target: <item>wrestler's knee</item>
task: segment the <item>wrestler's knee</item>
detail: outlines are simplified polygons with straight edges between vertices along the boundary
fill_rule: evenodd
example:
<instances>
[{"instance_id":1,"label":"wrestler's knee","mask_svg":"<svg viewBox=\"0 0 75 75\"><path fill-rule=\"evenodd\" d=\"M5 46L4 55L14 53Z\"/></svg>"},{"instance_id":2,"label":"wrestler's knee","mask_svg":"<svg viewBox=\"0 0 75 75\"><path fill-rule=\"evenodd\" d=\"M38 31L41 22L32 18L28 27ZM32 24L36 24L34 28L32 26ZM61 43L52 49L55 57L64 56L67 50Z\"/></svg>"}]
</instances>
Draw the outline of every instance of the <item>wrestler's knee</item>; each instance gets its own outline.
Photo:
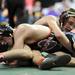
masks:
<instances>
[{"instance_id":1,"label":"wrestler's knee","mask_svg":"<svg viewBox=\"0 0 75 75\"><path fill-rule=\"evenodd\" d=\"M27 28L31 25L30 24L22 23L24 24L21 24L16 28L21 29Z\"/></svg>"},{"instance_id":2,"label":"wrestler's knee","mask_svg":"<svg viewBox=\"0 0 75 75\"><path fill-rule=\"evenodd\" d=\"M25 24L21 24L17 27L17 31L23 32L27 32L25 31L30 32L28 31L32 32L34 30L30 24L27 24L23 23Z\"/></svg>"}]
</instances>

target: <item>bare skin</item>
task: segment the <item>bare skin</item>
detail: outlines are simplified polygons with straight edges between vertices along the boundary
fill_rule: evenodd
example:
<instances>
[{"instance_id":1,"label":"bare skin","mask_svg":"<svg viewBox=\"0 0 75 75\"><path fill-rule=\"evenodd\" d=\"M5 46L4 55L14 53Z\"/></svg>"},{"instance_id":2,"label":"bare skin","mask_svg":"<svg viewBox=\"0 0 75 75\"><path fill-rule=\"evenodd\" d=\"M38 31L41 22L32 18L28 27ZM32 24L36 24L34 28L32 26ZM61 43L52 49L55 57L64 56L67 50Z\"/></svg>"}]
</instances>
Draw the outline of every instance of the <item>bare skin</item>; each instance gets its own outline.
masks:
<instances>
[{"instance_id":1,"label":"bare skin","mask_svg":"<svg viewBox=\"0 0 75 75\"><path fill-rule=\"evenodd\" d=\"M53 29L52 29L55 34L57 38L63 46L68 49L71 49L71 45L70 42L67 37L64 35L64 33L60 30L58 26L56 25L56 27L54 25L55 29L52 27ZM71 32L74 32L74 26L75 26L75 18L72 17L69 18L68 22L66 22L63 28L66 30L71 31ZM53 22L51 23L50 19L51 17L48 16L48 17L44 17L36 22L35 22L35 24L42 24L43 25L43 24L48 24L49 27L51 27L51 24L55 22ZM70 63L68 65L75 64L75 58L73 57L71 59ZM57 52L55 53L56 55L60 56L60 55L64 55L65 53L64 52ZM75 48L75 42L73 43L73 46ZM56 31L56 30L58 30ZM59 31L57 32L57 31ZM60 34L58 35L58 34ZM74 26L73 26L74 25ZM54 30L53 29L54 29ZM72 30L73 29L73 30ZM71 31L72 30L72 31Z\"/></svg>"},{"instance_id":2,"label":"bare skin","mask_svg":"<svg viewBox=\"0 0 75 75\"><path fill-rule=\"evenodd\" d=\"M30 44L36 42L38 40L42 39L43 36L44 38L49 35L50 31L48 27L43 26L43 29L40 29L37 33L37 31L39 28L39 27L38 25L36 29L34 25L34 27L31 27L31 25L25 24L27 25L23 24L21 25L16 29L15 29L13 34L14 36L14 40L15 42L11 50L1 53L2 54L3 54L6 59L17 58L15 57L20 58L20 57L25 59L27 58L28 59L33 59L33 62L37 64L40 64L36 62L40 61L38 60L43 60L44 59L43 55L42 57L39 51L33 51L35 50L32 51L30 47L27 45L25 45L28 44ZM42 34L42 36L36 37L34 37L39 35L38 32L41 34ZM45 31L46 33L44 36ZM24 43L24 42L27 43L25 44ZM35 33L36 31L36 35ZM19 57L17 57L18 55Z\"/></svg>"},{"instance_id":3,"label":"bare skin","mask_svg":"<svg viewBox=\"0 0 75 75\"><path fill-rule=\"evenodd\" d=\"M3 57L10 58L8 57L13 57L15 55L16 57L16 52L19 57L21 54L21 57L28 58L30 59L34 57L34 55L37 57L37 55L38 54L33 54L37 52L35 51L32 52L30 48L27 46L25 47L25 44L30 44L31 44L39 40L43 39L49 35L50 35L51 30L53 32L54 32L55 35L62 45L66 47L67 49L71 49L71 44L67 37L65 35L58 26L57 23L56 18L52 16L48 16L50 17L46 16L46 17L44 17L39 20L33 25L26 24L22 24L18 27L17 28L13 35L14 35L14 38L15 42L13 47L10 51L4 52L1 54L5 56ZM49 28L45 26L41 25L44 24L48 24ZM40 53L38 51L38 53L40 57ZM25 43L24 45L24 41ZM12 54L13 53L15 54Z\"/></svg>"},{"instance_id":4,"label":"bare skin","mask_svg":"<svg viewBox=\"0 0 75 75\"><path fill-rule=\"evenodd\" d=\"M55 17L54 16L50 17L52 16L48 16L44 17L36 22L34 23L37 24L43 24L41 25L46 24L49 26L49 27L54 33L56 37L63 46L68 49L71 49L71 45L70 42L63 32L61 30L58 25Z\"/></svg>"}]
</instances>

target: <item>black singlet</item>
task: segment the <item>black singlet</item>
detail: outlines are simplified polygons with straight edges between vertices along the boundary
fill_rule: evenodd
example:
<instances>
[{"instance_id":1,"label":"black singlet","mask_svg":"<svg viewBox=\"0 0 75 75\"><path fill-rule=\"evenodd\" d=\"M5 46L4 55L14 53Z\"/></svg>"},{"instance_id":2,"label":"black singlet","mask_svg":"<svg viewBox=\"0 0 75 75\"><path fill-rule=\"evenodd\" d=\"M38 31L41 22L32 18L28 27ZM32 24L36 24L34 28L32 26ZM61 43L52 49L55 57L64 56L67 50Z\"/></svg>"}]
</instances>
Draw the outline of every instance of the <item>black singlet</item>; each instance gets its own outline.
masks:
<instances>
[{"instance_id":1,"label":"black singlet","mask_svg":"<svg viewBox=\"0 0 75 75\"><path fill-rule=\"evenodd\" d=\"M50 53L53 53L58 51L62 51L68 53L74 57L75 57L75 50L74 51L73 44L75 42L75 33L72 33L72 32L65 32L65 34L70 41L71 43L72 50L68 50L63 45L61 45L55 36L52 37L52 39L50 39L50 36L47 37L46 39L41 40L30 45L29 45L31 47L31 49L34 49L35 50L45 51ZM51 45L51 42L54 46ZM54 43L54 44L53 43ZM47 47L47 48L46 48ZM50 48L51 47L51 48Z\"/></svg>"}]
</instances>

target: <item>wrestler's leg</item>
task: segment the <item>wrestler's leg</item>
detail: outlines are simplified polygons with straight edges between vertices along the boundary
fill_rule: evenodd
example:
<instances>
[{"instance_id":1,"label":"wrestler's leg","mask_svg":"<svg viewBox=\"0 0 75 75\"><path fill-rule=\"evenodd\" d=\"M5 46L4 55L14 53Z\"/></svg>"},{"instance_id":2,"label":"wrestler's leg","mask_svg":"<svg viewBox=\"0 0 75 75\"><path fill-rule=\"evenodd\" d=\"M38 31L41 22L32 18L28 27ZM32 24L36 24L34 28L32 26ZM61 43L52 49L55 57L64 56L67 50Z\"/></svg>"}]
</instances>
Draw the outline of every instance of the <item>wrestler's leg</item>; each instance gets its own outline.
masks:
<instances>
[{"instance_id":1,"label":"wrestler's leg","mask_svg":"<svg viewBox=\"0 0 75 75\"><path fill-rule=\"evenodd\" d=\"M71 61L66 65L75 65L75 57L71 57ZM61 52L55 52L54 54L58 55L59 56L66 54L67 53Z\"/></svg>"},{"instance_id":2,"label":"wrestler's leg","mask_svg":"<svg viewBox=\"0 0 75 75\"><path fill-rule=\"evenodd\" d=\"M71 57L71 61L67 64L70 65L75 65L75 57Z\"/></svg>"},{"instance_id":3,"label":"wrestler's leg","mask_svg":"<svg viewBox=\"0 0 75 75\"><path fill-rule=\"evenodd\" d=\"M23 59L22 58L26 60L26 59L29 60L27 59L32 59L35 64L37 65L41 64L44 59L45 59L41 54L40 52L35 50L34 52L34 50L32 51L29 46L25 45L24 49L16 49L4 52L0 54L0 57L1 59L2 55L5 60L16 59L21 59L19 58Z\"/></svg>"},{"instance_id":4,"label":"wrestler's leg","mask_svg":"<svg viewBox=\"0 0 75 75\"><path fill-rule=\"evenodd\" d=\"M59 56L66 54L66 53L60 51L52 53L55 54Z\"/></svg>"},{"instance_id":5,"label":"wrestler's leg","mask_svg":"<svg viewBox=\"0 0 75 75\"><path fill-rule=\"evenodd\" d=\"M15 41L20 38L23 37L24 37L24 39L28 38L29 39L34 39L36 41L42 39L43 39L48 36L50 35L50 29L48 27L40 25L32 25L26 24L22 24L18 26L16 32L14 34ZM22 35L22 36L21 37L21 35Z\"/></svg>"},{"instance_id":6,"label":"wrestler's leg","mask_svg":"<svg viewBox=\"0 0 75 75\"><path fill-rule=\"evenodd\" d=\"M45 57L41 56L40 52L39 51L33 50L29 56L30 50L29 50L29 53L28 50L26 50L24 51L24 49L23 50L21 49L21 50L19 49L19 50L11 50L11 51L4 52L0 54L0 62L2 57L3 58L3 60L10 60L10 59L15 59L15 58L18 59L19 58L20 59L20 58L24 60L25 59L26 60L26 59L32 59L34 64L34 63L39 66L38 66L40 69L50 69L51 68L51 66L54 66L54 64L52 64L56 62L57 67L59 65L61 66L61 65L64 65L67 64L67 62L66 63L62 63L61 61L63 60L64 61L66 60L63 58L65 56L57 57L57 56L50 56L51 57L45 58ZM25 47L25 49L31 49L28 46ZM57 57L57 59L56 60L54 60ZM13 53L13 52L15 52ZM30 56L31 55L31 57ZM60 60L62 60L60 61ZM19 50L20 50L20 51ZM28 55L27 54L28 54ZM57 61L57 62L56 61ZM60 62L59 61L60 61Z\"/></svg>"},{"instance_id":7,"label":"wrestler's leg","mask_svg":"<svg viewBox=\"0 0 75 75\"><path fill-rule=\"evenodd\" d=\"M23 58L27 59L25 58L30 59L34 56L32 56L32 52L30 48L26 45L25 44L25 49L21 48L23 49L12 49L8 51L0 53L0 55L3 55L5 59L8 59L17 58L15 59L19 58Z\"/></svg>"},{"instance_id":8,"label":"wrestler's leg","mask_svg":"<svg viewBox=\"0 0 75 75\"><path fill-rule=\"evenodd\" d=\"M23 49L24 48L24 43L26 43L27 44L28 43L29 44L29 43L32 43L38 40L42 39L46 37L49 35L50 31L48 27L43 27L43 26L32 26L28 24L21 24L20 26L17 27L16 31L14 32L14 40L15 41L12 49L14 50L16 49L16 50ZM42 29L42 28L44 28ZM43 30L44 29L44 30Z\"/></svg>"},{"instance_id":9,"label":"wrestler's leg","mask_svg":"<svg viewBox=\"0 0 75 75\"><path fill-rule=\"evenodd\" d=\"M13 49L23 49L24 45L24 43L25 39L26 39L32 35L32 32L30 28L29 30L29 27L27 25L23 26L21 25L17 27L15 32L13 33L14 37L14 42L15 40L13 47Z\"/></svg>"}]
</instances>

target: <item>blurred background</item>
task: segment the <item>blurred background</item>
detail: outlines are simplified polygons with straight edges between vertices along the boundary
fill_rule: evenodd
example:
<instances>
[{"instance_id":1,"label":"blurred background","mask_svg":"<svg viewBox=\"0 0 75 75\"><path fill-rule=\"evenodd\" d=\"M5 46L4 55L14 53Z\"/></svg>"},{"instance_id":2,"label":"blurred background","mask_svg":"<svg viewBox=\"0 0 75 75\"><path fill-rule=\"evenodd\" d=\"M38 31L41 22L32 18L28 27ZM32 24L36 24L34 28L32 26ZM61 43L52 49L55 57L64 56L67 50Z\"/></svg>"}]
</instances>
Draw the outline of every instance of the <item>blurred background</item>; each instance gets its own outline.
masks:
<instances>
[{"instance_id":1,"label":"blurred background","mask_svg":"<svg viewBox=\"0 0 75 75\"><path fill-rule=\"evenodd\" d=\"M75 6L75 0L0 0L0 22L5 22L9 23L10 26L14 28L15 27L22 23L27 23L31 24L35 22L37 20L43 16L53 15L57 17L60 17L58 16L62 13L61 12L70 8L74 8Z\"/></svg>"}]
</instances>

